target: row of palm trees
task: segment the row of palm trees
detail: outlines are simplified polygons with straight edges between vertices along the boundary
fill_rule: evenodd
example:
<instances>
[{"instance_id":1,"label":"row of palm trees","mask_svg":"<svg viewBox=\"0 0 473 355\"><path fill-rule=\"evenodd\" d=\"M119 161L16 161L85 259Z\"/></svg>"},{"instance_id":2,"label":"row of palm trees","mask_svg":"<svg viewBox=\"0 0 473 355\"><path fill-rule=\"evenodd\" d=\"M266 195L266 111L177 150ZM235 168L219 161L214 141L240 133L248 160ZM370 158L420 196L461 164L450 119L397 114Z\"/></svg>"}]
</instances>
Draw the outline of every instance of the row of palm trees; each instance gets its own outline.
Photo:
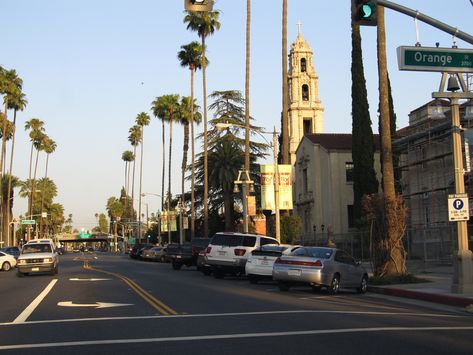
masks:
<instances>
[{"instance_id":1,"label":"row of palm trees","mask_svg":"<svg viewBox=\"0 0 473 355\"><path fill-rule=\"evenodd\" d=\"M25 217L31 219L36 213L40 215L47 211L50 217L46 220L42 217L37 228L42 231L44 226L51 225L54 218L54 223L62 225L64 219L62 206L53 206L52 200L57 194L56 186L48 177L49 156L55 151L57 146L56 142L45 133L44 122L36 117L25 122L25 130L29 132L31 144L28 179L22 182L12 174L13 169L17 112L25 110L27 103L26 96L22 90L23 82L14 69L7 70L0 66L0 93L3 97L4 109L0 113L2 145L0 157L0 180L2 184L1 212L2 218L2 239L6 245L17 243L11 239L11 229L12 211L14 199L14 188L20 186L20 196L28 198L28 210ZM46 156L45 175L38 182L37 177L40 152L44 152ZM11 141L10 161L7 168L7 141ZM10 122L8 113L13 110L13 118ZM46 210L54 209L54 213ZM39 196L36 191L40 192Z\"/></svg>"}]
</instances>

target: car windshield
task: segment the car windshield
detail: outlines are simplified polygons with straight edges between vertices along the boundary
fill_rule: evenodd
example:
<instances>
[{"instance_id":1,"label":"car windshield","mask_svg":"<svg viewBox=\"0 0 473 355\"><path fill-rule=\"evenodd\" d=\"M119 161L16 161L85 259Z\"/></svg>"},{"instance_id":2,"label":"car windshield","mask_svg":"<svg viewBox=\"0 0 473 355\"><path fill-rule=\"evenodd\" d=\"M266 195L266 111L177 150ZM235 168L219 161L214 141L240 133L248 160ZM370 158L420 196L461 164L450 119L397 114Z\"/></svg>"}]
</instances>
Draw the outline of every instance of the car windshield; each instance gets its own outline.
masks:
<instances>
[{"instance_id":1,"label":"car windshield","mask_svg":"<svg viewBox=\"0 0 473 355\"><path fill-rule=\"evenodd\" d=\"M325 259L329 259L333 253L333 249L325 248L319 248L315 247L313 248L307 248L307 251L310 256L316 258Z\"/></svg>"},{"instance_id":2,"label":"car windshield","mask_svg":"<svg viewBox=\"0 0 473 355\"><path fill-rule=\"evenodd\" d=\"M33 244L29 245L27 244L23 247L22 254L37 253L52 252L51 246L48 244Z\"/></svg>"}]
</instances>

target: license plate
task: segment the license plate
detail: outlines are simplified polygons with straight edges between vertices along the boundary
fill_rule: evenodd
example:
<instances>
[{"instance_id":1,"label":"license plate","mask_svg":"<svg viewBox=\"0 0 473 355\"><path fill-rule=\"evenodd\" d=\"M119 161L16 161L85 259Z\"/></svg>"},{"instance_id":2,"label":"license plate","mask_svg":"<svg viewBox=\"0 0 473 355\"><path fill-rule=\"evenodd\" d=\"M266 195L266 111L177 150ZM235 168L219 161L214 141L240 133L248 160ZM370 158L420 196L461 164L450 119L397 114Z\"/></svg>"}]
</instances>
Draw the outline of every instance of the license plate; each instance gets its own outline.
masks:
<instances>
[{"instance_id":1,"label":"license plate","mask_svg":"<svg viewBox=\"0 0 473 355\"><path fill-rule=\"evenodd\" d=\"M300 276L301 274L301 270L297 269L290 269L292 270L288 270L288 275L291 276Z\"/></svg>"},{"instance_id":2,"label":"license plate","mask_svg":"<svg viewBox=\"0 0 473 355\"><path fill-rule=\"evenodd\" d=\"M30 270L35 271L39 271L39 267L34 267Z\"/></svg>"},{"instance_id":3,"label":"license plate","mask_svg":"<svg viewBox=\"0 0 473 355\"><path fill-rule=\"evenodd\" d=\"M178 259L182 257L179 255L176 256L177 260Z\"/></svg>"},{"instance_id":4,"label":"license plate","mask_svg":"<svg viewBox=\"0 0 473 355\"><path fill-rule=\"evenodd\" d=\"M259 263L262 265L266 265L265 266L269 265L269 262L267 260L263 260Z\"/></svg>"},{"instance_id":5,"label":"license plate","mask_svg":"<svg viewBox=\"0 0 473 355\"><path fill-rule=\"evenodd\" d=\"M226 255L228 253L225 251L219 251L218 254L222 256Z\"/></svg>"}]
</instances>

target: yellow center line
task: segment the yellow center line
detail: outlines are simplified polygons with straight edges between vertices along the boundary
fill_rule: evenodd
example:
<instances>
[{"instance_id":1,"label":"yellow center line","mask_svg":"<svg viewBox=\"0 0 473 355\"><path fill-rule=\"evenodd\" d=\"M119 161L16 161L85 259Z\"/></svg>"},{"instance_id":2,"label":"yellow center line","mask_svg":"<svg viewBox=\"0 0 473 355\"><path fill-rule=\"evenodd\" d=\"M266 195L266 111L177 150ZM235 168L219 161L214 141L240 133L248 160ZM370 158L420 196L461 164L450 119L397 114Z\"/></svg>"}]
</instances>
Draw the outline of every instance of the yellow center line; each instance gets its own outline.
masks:
<instances>
[{"instance_id":1,"label":"yellow center line","mask_svg":"<svg viewBox=\"0 0 473 355\"><path fill-rule=\"evenodd\" d=\"M132 280L122 275L108 271L103 270L90 266L89 262L88 260L84 260L83 268L87 270L92 270L114 276L122 280L133 290L154 308L164 315L177 315L178 313L174 310L162 302L157 299L146 291L135 282Z\"/></svg>"}]
</instances>

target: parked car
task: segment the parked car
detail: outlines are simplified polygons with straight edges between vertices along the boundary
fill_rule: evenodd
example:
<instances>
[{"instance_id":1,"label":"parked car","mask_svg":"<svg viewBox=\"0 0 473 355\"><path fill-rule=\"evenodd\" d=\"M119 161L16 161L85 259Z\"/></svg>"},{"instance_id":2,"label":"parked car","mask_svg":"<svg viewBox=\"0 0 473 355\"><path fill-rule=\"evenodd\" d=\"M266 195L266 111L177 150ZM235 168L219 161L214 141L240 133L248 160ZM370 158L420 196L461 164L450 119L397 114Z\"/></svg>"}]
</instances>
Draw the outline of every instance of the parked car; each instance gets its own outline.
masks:
<instances>
[{"instance_id":1,"label":"parked car","mask_svg":"<svg viewBox=\"0 0 473 355\"><path fill-rule=\"evenodd\" d=\"M196 263L197 269L197 270L202 272L206 276L211 274L212 270L211 271L211 267L207 262L206 253L206 249L204 249L199 252Z\"/></svg>"},{"instance_id":2,"label":"parked car","mask_svg":"<svg viewBox=\"0 0 473 355\"><path fill-rule=\"evenodd\" d=\"M44 272L48 272L54 275L58 273L59 257L55 249L53 241L50 239L40 239L36 240L32 240L26 243L23 247L20 255L17 260L17 264L18 276L28 275L29 273Z\"/></svg>"},{"instance_id":3,"label":"parked car","mask_svg":"<svg viewBox=\"0 0 473 355\"><path fill-rule=\"evenodd\" d=\"M213 236L206 250L206 254L207 262L210 267L215 278L221 278L228 274L244 274L245 270L245 266L248 257L251 251L260 246L267 244L280 244L277 240L273 238L265 236L252 234L233 233L225 232L219 232Z\"/></svg>"},{"instance_id":4,"label":"parked car","mask_svg":"<svg viewBox=\"0 0 473 355\"><path fill-rule=\"evenodd\" d=\"M193 238L190 242L182 244L178 244L174 243L167 246L167 258L172 264L173 269L180 270L183 265L189 267L197 265L197 261L198 257L200 251L206 249L209 243L210 239L206 238Z\"/></svg>"},{"instance_id":5,"label":"parked car","mask_svg":"<svg viewBox=\"0 0 473 355\"><path fill-rule=\"evenodd\" d=\"M0 270L7 271L11 270L11 268L15 267L17 262L17 259L12 255L2 251L0 251Z\"/></svg>"},{"instance_id":6,"label":"parked car","mask_svg":"<svg viewBox=\"0 0 473 355\"><path fill-rule=\"evenodd\" d=\"M153 247L148 249L144 249L141 256L143 260L165 262L167 252L167 248L160 246L155 246Z\"/></svg>"},{"instance_id":7,"label":"parked car","mask_svg":"<svg viewBox=\"0 0 473 355\"><path fill-rule=\"evenodd\" d=\"M130 258L137 259L139 259L141 256L142 250L145 246L148 249L154 246L153 244L147 243L137 243L135 244L134 244L129 253ZM141 250L141 254L140 252Z\"/></svg>"},{"instance_id":8,"label":"parked car","mask_svg":"<svg viewBox=\"0 0 473 355\"><path fill-rule=\"evenodd\" d=\"M290 245L286 244L282 245L272 244L268 244L258 247L252 251L248 257L245 267L245 272L251 284L252 283L256 283L262 279L268 279L272 280L272 273L274 261L283 254L288 254L301 247L300 245Z\"/></svg>"},{"instance_id":9,"label":"parked car","mask_svg":"<svg viewBox=\"0 0 473 355\"><path fill-rule=\"evenodd\" d=\"M16 260L20 254L21 250L19 247L15 246L9 246L11 247L7 247L0 249L0 251L2 251L7 254L9 254L15 257Z\"/></svg>"},{"instance_id":10,"label":"parked car","mask_svg":"<svg viewBox=\"0 0 473 355\"><path fill-rule=\"evenodd\" d=\"M340 288L354 288L360 293L366 293L368 285L368 274L364 267L345 251L336 248L316 247L301 247L290 254L280 256L275 262L273 268L273 279L277 281L280 291L288 291L291 285L309 285L315 288L326 287L331 294L336 294Z\"/></svg>"}]
</instances>

